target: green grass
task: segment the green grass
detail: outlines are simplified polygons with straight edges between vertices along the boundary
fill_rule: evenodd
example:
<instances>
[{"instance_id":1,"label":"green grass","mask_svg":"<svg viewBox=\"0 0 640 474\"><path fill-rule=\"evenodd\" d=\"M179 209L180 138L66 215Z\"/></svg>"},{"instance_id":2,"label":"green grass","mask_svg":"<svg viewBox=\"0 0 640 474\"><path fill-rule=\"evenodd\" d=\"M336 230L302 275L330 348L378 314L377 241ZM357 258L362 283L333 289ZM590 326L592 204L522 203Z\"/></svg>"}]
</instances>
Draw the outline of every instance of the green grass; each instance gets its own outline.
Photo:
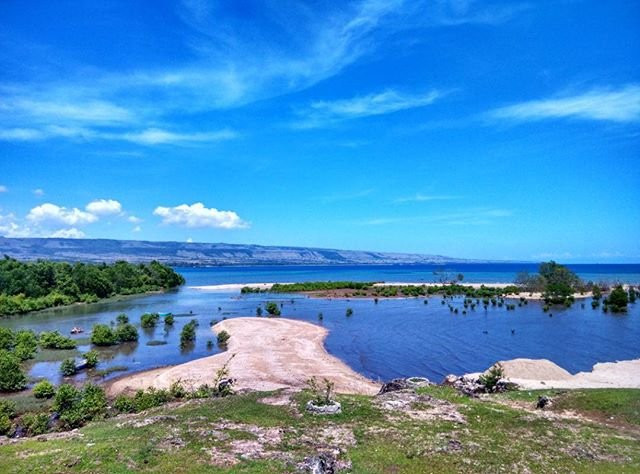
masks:
<instances>
[{"instance_id":1,"label":"green grass","mask_svg":"<svg viewBox=\"0 0 640 474\"><path fill-rule=\"evenodd\" d=\"M549 396L553 401L551 410L556 411L571 410L582 414L588 417L610 422L621 422L631 425L640 426L640 389L583 389L579 390L538 390L510 392L499 396L506 399L530 402L534 404L541 395Z\"/></svg>"},{"instance_id":2,"label":"green grass","mask_svg":"<svg viewBox=\"0 0 640 474\"><path fill-rule=\"evenodd\" d=\"M403 411L383 411L373 396L338 396L344 410L341 415L328 417L305 414L303 406L312 396L306 392L295 395L291 405L272 406L258 400L275 393L249 393L221 399L207 399L173 403L138 414L91 423L67 439L51 439L45 443L33 440L0 446L0 472L202 472L277 473L295 471L296 463L337 443L343 452L342 459L351 462L352 473L499 472L640 472L640 433L618 431L615 426L570 419L547 419L530 412L505 405L505 401L535 402L540 392L519 392L478 400L460 396L448 387L427 387L418 391L426 397L411 408L428 414L435 405L442 404L462 414L467 423L459 424L444 418L412 418ZM639 391L613 390L584 391L556 393L557 406L603 413L634 421ZM267 433L278 433L278 440L263 445L265 452L278 454L267 458L243 459L237 457L234 467L223 466L223 456L232 455L237 443L257 443ZM333 436L348 433L355 444L323 439L327 432Z\"/></svg>"}]
</instances>

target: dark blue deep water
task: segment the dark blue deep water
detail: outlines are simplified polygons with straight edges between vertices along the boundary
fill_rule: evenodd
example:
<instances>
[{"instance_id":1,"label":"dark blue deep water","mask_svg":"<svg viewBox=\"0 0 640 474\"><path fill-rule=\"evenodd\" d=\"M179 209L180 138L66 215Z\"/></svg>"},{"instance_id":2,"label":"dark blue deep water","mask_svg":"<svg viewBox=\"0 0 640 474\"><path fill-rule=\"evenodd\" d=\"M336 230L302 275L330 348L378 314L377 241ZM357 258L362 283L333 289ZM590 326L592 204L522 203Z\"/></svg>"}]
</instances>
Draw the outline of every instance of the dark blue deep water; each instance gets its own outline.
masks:
<instances>
[{"instance_id":1,"label":"dark blue deep water","mask_svg":"<svg viewBox=\"0 0 640 474\"><path fill-rule=\"evenodd\" d=\"M371 300L337 300L313 299L300 295L241 295L237 292L199 291L190 286L246 282L336 280L435 281L434 269L441 272L441 267L419 266L350 267L228 267L201 269L177 269L187 278L187 285L176 291L110 302L40 312L1 320L0 324L14 328L29 328L39 331L56 329L67 335L74 325L86 329L85 338L95 323L109 323L121 312L127 313L134 324L139 325L139 316L145 312L173 312L177 317L174 327L166 330L162 323L153 331L140 331L140 342L101 350L102 360L99 368L126 366L128 372L183 362L215 353L218 349L207 350L207 340L214 339L209 326L212 320L254 315L257 306L269 301L283 303L282 316L318 323L318 313L324 313L322 324L331 330L325 344L328 350L356 370L373 379L386 379L398 376L421 375L438 380L448 373L461 373L483 370L498 360L520 357L549 359L572 372L588 370L597 362L640 358L640 303L630 306L628 313L621 315L605 314L600 309L592 310L588 299L583 310L579 301L571 308L554 308L551 315L543 312L539 303L532 302L513 311L502 308L477 309L465 315L451 313L438 296L424 303L424 298L383 300L376 304ZM448 273L464 273L466 281L512 281L515 273L523 268L535 271L535 266L511 265L458 265L445 268ZM573 267L584 279L638 282L639 265L611 266L582 265ZM195 346L181 352L178 344L181 327L194 317L200 322ZM46 377L59 382L58 362L38 362L30 369L32 378ZM165 340L167 345L147 346L150 340ZM354 315L347 319L345 312L348 307L353 309ZM453 303L462 309L462 298ZM89 345L79 347L82 351L89 350Z\"/></svg>"}]
</instances>

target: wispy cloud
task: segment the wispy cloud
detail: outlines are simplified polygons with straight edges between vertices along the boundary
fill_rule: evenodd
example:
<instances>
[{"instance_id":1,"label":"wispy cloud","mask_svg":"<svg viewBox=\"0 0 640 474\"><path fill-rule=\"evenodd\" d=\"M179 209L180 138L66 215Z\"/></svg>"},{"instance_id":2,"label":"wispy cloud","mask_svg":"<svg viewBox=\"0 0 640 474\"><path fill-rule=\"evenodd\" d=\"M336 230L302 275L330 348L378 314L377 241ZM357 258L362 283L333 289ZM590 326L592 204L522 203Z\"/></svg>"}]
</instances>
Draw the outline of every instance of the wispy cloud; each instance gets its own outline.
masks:
<instances>
[{"instance_id":1,"label":"wispy cloud","mask_svg":"<svg viewBox=\"0 0 640 474\"><path fill-rule=\"evenodd\" d=\"M381 92L345 99L330 101L317 101L312 103L307 107L298 111L299 120L292 125L296 128L312 128L326 126L340 121L365 117L392 113L413 108L424 107L431 104L442 97L444 93L435 90L422 94L410 94L402 93L392 89Z\"/></svg>"},{"instance_id":2,"label":"wispy cloud","mask_svg":"<svg viewBox=\"0 0 640 474\"><path fill-rule=\"evenodd\" d=\"M375 192L376 189L370 188L368 189L363 189L363 190L346 193L336 193L324 196L320 199L325 202L332 202L347 201L351 200L360 199L369 196Z\"/></svg>"},{"instance_id":3,"label":"wispy cloud","mask_svg":"<svg viewBox=\"0 0 640 474\"><path fill-rule=\"evenodd\" d=\"M510 210L495 208L477 208L448 213L416 216L405 216L379 217L362 220L357 222L358 225L374 226L409 223L424 223L438 225L459 225L463 226L478 225L485 225L490 224L499 219L509 217L513 214Z\"/></svg>"},{"instance_id":4,"label":"wispy cloud","mask_svg":"<svg viewBox=\"0 0 640 474\"><path fill-rule=\"evenodd\" d=\"M180 133L154 128L140 132L123 134L114 136L115 139L120 139L132 142L146 145L167 144L184 144L210 142L214 142L234 139L238 137L238 133L230 129L225 129L209 132Z\"/></svg>"},{"instance_id":5,"label":"wispy cloud","mask_svg":"<svg viewBox=\"0 0 640 474\"><path fill-rule=\"evenodd\" d=\"M353 64L373 55L386 40L401 31L475 23L493 24L505 21L522 9L522 3L506 7L465 0L438 1L434 4L431 0L360 0L352 2L327 2L311 3L259 1L254 10L260 13L260 21L250 22L227 2L210 2L202 0L184 0L178 8L182 24L175 32L187 47L179 61L149 63L133 71L99 70L93 65L78 65L76 72L52 81L51 74L33 77L29 83L0 85L0 140L22 142L58 138L88 140L124 140L144 146L207 142L232 138L230 133L184 130L176 120L176 114L184 115L228 109L306 89L326 79L337 75ZM433 92L418 96L389 91L359 98L313 104L300 120L314 126L337 120L375 115L426 105L437 98Z\"/></svg>"},{"instance_id":6,"label":"wispy cloud","mask_svg":"<svg viewBox=\"0 0 640 474\"><path fill-rule=\"evenodd\" d=\"M0 185L0 193L4 193L8 192L8 187L4 185Z\"/></svg>"},{"instance_id":7,"label":"wispy cloud","mask_svg":"<svg viewBox=\"0 0 640 474\"><path fill-rule=\"evenodd\" d=\"M469 24L475 24L496 25L504 23L512 19L523 12L533 7L529 2L507 2L507 4L501 4L493 2L470 0L436 0L429 10L431 10L431 17L434 23L440 26L455 26Z\"/></svg>"},{"instance_id":8,"label":"wispy cloud","mask_svg":"<svg viewBox=\"0 0 640 474\"><path fill-rule=\"evenodd\" d=\"M606 88L594 89L578 94L561 96L545 99L529 101L495 109L489 113L490 118L526 121L561 118L617 122L621 123L636 122L640 121L640 84L630 84L619 88Z\"/></svg>"},{"instance_id":9,"label":"wispy cloud","mask_svg":"<svg viewBox=\"0 0 640 474\"><path fill-rule=\"evenodd\" d=\"M209 143L235 139L239 136L237 132L228 128L213 131L201 132L179 132L156 128L150 128L139 131L125 132L113 132L77 127L48 126L40 129L35 128L27 129L0 129L0 141L39 141L54 138L63 138L81 140L93 140L124 141L141 145L184 145L202 143Z\"/></svg>"},{"instance_id":10,"label":"wispy cloud","mask_svg":"<svg viewBox=\"0 0 640 474\"><path fill-rule=\"evenodd\" d=\"M444 201L461 199L461 196L451 195L435 195L418 193L412 196L398 198L394 200L395 203L418 202L440 201Z\"/></svg>"}]
</instances>

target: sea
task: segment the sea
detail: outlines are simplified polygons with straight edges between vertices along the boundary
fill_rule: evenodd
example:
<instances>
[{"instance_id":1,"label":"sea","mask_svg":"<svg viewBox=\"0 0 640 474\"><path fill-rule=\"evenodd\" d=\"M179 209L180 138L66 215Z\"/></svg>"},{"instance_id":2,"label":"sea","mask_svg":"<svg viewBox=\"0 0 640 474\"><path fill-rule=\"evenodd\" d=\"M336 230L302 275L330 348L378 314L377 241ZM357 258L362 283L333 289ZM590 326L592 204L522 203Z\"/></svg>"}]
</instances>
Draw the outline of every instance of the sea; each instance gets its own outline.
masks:
<instances>
[{"instance_id":1,"label":"sea","mask_svg":"<svg viewBox=\"0 0 640 474\"><path fill-rule=\"evenodd\" d=\"M328 351L362 374L375 380L409 376L424 376L439 382L445 375L482 371L497 361L520 357L549 359L573 373L590 370L595 363L640 358L640 302L631 305L626 313L614 314L591 308L590 299L576 302L571 308L555 307L544 313L541 303L533 301L510 312L504 307L477 308L462 315L463 298L455 298L452 304L460 311L454 314L440 297L379 300L377 304L372 299L318 299L299 294L241 294L239 290L209 291L194 288L201 286L265 282L336 281L437 282L463 274L463 283L512 283L519 271L537 272L537 264L488 264L345 266L287 266L176 268L186 279L186 284L177 290L92 304L58 308L2 319L0 325L15 329L58 330L65 334L78 325L86 332L73 337L79 341L79 352L92 348L86 339L94 323L110 324L119 313L126 313L141 332L139 342L99 349L101 357L100 370L119 368L96 381L102 381L125 374L183 362L217 353L223 350L207 342L215 341L210 326L221 319L256 315L256 309L273 300L282 306L282 316L323 325L330 331L324 345ZM585 281L640 284L640 265L568 265ZM46 378L58 383L63 381L59 372L60 360L38 359L29 365L30 382ZM154 329L141 329L139 323L140 315L146 312L172 313L177 317L173 328L160 324ZM192 318L199 322L195 344L185 348L179 348L180 331ZM81 372L76 378L80 382L88 376ZM347 308L353 309L353 316L346 317Z\"/></svg>"}]
</instances>

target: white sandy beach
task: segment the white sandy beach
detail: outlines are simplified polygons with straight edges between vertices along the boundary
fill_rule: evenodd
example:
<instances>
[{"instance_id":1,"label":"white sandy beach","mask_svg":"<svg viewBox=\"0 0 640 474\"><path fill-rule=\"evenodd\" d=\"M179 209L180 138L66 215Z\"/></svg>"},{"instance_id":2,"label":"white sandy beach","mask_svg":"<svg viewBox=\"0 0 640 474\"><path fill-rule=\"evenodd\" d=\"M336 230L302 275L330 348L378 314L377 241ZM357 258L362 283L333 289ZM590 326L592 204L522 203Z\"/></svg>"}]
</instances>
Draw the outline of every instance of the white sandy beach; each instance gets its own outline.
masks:
<instances>
[{"instance_id":1,"label":"white sandy beach","mask_svg":"<svg viewBox=\"0 0 640 474\"><path fill-rule=\"evenodd\" d=\"M243 317L225 320L215 325L213 329L216 333L224 330L231 334L226 352L169 367L156 369L126 376L108 384L107 389L110 396L122 392L129 392L148 387L167 388L174 382L180 380L185 386L194 388L201 384L213 382L216 371L235 355L229 364L230 376L236 379L234 388L269 391L284 388L302 389L311 376L329 379L334 382L336 391L340 393L376 394L380 386L349 368L346 364L326 352L323 342L328 332L325 328L310 323L282 318Z\"/></svg>"},{"instance_id":2,"label":"white sandy beach","mask_svg":"<svg viewBox=\"0 0 640 474\"><path fill-rule=\"evenodd\" d=\"M564 389L597 388L640 388L640 359L595 364L590 372L580 372L573 375L558 365L546 359L532 359L520 358L501 362L505 377L514 382L524 389L544 389L549 388Z\"/></svg>"}]
</instances>

